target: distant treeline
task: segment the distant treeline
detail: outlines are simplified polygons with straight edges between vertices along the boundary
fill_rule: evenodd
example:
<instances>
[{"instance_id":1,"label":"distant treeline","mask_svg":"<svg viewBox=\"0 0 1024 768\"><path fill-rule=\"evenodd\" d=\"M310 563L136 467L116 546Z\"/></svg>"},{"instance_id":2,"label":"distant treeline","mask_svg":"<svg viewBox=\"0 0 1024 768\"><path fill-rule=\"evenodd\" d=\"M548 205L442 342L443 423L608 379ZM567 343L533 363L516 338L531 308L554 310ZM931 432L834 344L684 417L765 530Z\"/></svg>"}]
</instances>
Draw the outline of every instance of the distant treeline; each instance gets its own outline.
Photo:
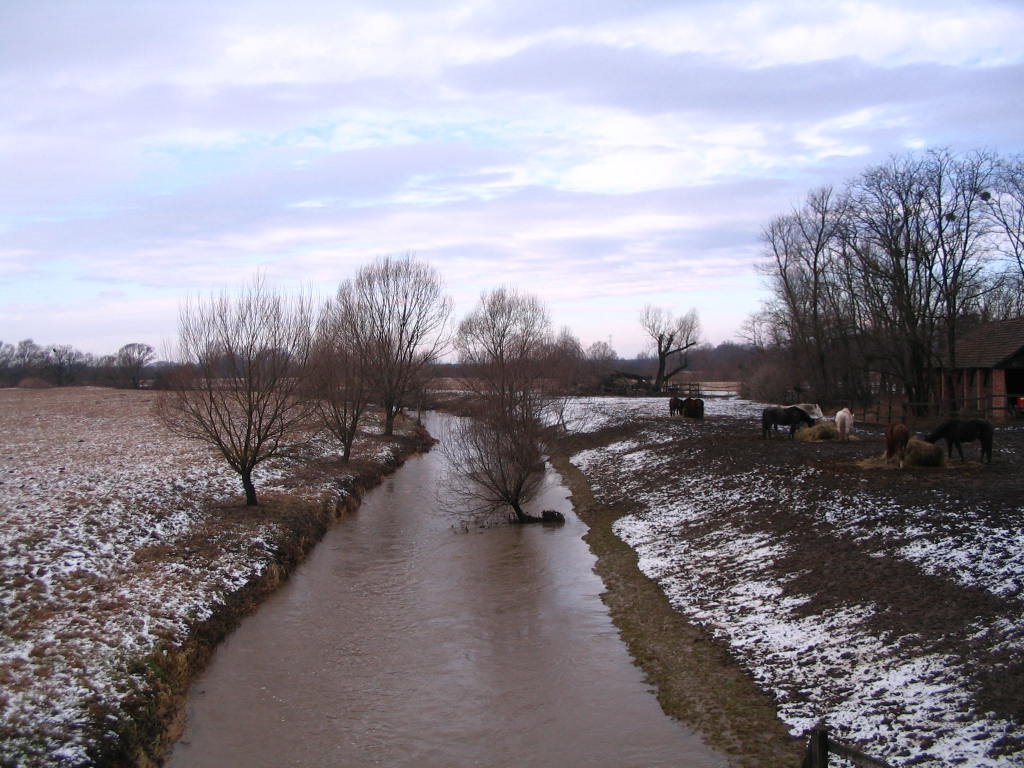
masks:
<instances>
[{"instance_id":1,"label":"distant treeline","mask_svg":"<svg viewBox=\"0 0 1024 768\"><path fill-rule=\"evenodd\" d=\"M83 352L67 344L41 345L28 338L15 344L0 342L0 386L7 387L94 385L136 388L155 385L168 364L154 363L154 350L148 345L140 343L124 344L116 354L99 356Z\"/></svg>"},{"instance_id":2,"label":"distant treeline","mask_svg":"<svg viewBox=\"0 0 1024 768\"><path fill-rule=\"evenodd\" d=\"M123 388L163 388L167 378L176 367L175 363L155 360L154 350L146 344L132 343L124 345L117 353L99 356L78 350L70 345L40 345L29 338L13 344L0 341L0 387L63 386L109 386ZM725 342L716 346L702 345L688 351L689 363L680 377L686 379L743 381L762 355L753 345ZM580 392L598 392L605 377L612 372L623 372L645 376L654 376L658 360L652 356L621 358L612 355L590 360L585 374L581 371L577 385ZM439 378L457 378L465 372L458 363L439 363L434 366L434 375Z\"/></svg>"}]
</instances>

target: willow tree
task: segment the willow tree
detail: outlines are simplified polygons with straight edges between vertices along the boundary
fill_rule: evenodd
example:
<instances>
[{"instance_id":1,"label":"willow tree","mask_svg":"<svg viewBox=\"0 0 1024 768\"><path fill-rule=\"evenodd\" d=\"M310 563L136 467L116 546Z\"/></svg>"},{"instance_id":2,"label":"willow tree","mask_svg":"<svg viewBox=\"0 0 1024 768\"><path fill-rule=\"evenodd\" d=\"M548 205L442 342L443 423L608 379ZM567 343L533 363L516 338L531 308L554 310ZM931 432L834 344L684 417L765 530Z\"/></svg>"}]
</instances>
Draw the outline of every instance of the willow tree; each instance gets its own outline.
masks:
<instances>
[{"instance_id":1,"label":"willow tree","mask_svg":"<svg viewBox=\"0 0 1024 768\"><path fill-rule=\"evenodd\" d=\"M448 440L441 444L451 466L449 488L471 511L484 512L511 509L517 522L537 522L543 518L526 513L526 505L535 497L544 477L543 441L552 400L545 381L553 365L554 340L547 310L538 298L507 288L499 288L481 296L478 306L459 324L455 344L466 377L463 386L471 394L467 417L456 421Z\"/></svg>"},{"instance_id":2,"label":"willow tree","mask_svg":"<svg viewBox=\"0 0 1024 768\"><path fill-rule=\"evenodd\" d=\"M657 360L657 372L652 387L652 392L661 392L664 383L674 375L687 367L688 362L684 352L699 343L700 326L697 311L693 309L681 316L676 316L669 310L651 305L646 305L640 316L641 326L653 342Z\"/></svg>"},{"instance_id":3,"label":"willow tree","mask_svg":"<svg viewBox=\"0 0 1024 768\"><path fill-rule=\"evenodd\" d=\"M118 351L115 358L115 364L119 380L122 385L135 389L141 388L144 371L146 366L153 361L155 354L153 349L150 345L142 343L130 343L121 347Z\"/></svg>"},{"instance_id":4,"label":"willow tree","mask_svg":"<svg viewBox=\"0 0 1024 768\"><path fill-rule=\"evenodd\" d=\"M292 299L269 288L261 277L234 294L225 291L206 300L188 300L179 312L178 373L158 402L158 414L172 432L213 446L240 477L248 506L259 503L252 473L262 463L283 453L298 438L306 424L309 403L303 392L303 377L310 355L312 334L310 304L306 299Z\"/></svg>"},{"instance_id":5,"label":"willow tree","mask_svg":"<svg viewBox=\"0 0 1024 768\"><path fill-rule=\"evenodd\" d=\"M367 384L385 413L385 434L392 434L395 418L419 387L426 369L440 358L448 345L448 324L452 309L452 299L444 294L443 282L435 269L408 254L403 257L383 257L359 270L355 277L342 283L337 292L336 301L350 320L347 327L353 352L363 364Z\"/></svg>"},{"instance_id":6,"label":"willow tree","mask_svg":"<svg viewBox=\"0 0 1024 768\"><path fill-rule=\"evenodd\" d=\"M352 308L336 298L323 307L317 323L308 378L313 410L318 415L318 422L342 447L344 461L349 461L359 426L368 405L369 390L367 380L368 362L362 356L360 347L355 343L355 327L361 319L352 315Z\"/></svg>"}]
</instances>

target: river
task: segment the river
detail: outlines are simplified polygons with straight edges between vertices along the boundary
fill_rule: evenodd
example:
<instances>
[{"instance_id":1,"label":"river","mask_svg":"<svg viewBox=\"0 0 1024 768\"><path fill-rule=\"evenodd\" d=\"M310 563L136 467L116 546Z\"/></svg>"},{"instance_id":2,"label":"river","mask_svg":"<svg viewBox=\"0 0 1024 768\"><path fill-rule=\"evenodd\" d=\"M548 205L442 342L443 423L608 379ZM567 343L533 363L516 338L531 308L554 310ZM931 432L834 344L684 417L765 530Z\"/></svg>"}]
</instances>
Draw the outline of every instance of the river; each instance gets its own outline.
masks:
<instances>
[{"instance_id":1,"label":"river","mask_svg":"<svg viewBox=\"0 0 1024 768\"><path fill-rule=\"evenodd\" d=\"M618 768L649 766L726 766L726 759L706 747L696 735L664 715L638 668L634 666L600 598L602 584L592 570L594 559L581 537L587 529L574 514L558 475L551 470L534 509L560 509L568 518L564 527L502 525L484 528L462 526L436 493L445 458L437 449L413 458L365 497L359 510L336 525L289 580L222 644L189 695L186 730L167 761L172 768L314 766L578 766ZM443 433L442 416L430 415L431 433Z\"/></svg>"}]
</instances>

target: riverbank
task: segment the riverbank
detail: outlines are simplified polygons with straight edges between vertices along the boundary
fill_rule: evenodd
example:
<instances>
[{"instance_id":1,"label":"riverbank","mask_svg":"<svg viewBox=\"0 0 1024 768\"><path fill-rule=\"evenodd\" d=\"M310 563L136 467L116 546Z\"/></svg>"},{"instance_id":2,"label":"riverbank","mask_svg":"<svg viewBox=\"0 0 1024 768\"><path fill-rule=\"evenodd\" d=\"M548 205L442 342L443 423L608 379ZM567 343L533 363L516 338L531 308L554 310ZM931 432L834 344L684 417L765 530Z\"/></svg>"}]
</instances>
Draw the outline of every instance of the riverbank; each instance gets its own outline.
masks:
<instances>
[{"instance_id":1,"label":"riverbank","mask_svg":"<svg viewBox=\"0 0 1024 768\"><path fill-rule=\"evenodd\" d=\"M702 735L708 745L729 756L735 765L747 768L792 768L800 763L803 750L802 741L793 737L778 717L775 703L729 655L728 649L673 608L663 590L640 570L636 551L614 533L614 523L627 513L619 506L606 506L596 501L586 476L570 462L571 441L550 459L571 494L574 511L590 529L584 538L597 559L595 569L606 587L602 597L633 658L645 674L665 712Z\"/></svg>"},{"instance_id":2,"label":"riverbank","mask_svg":"<svg viewBox=\"0 0 1024 768\"><path fill-rule=\"evenodd\" d=\"M152 414L154 394L89 387L45 390L0 390L0 471L3 511L0 517L0 603L0 766L144 766L157 764L180 727L181 705L189 684L223 637L289 575L338 517L357 506L363 493L432 441L413 423L404 423L395 437L384 437L373 421L357 440L351 464L343 463L332 445L312 440L286 459L269 463L255 475L262 502L258 508L245 507L238 476L201 446L168 435Z\"/></svg>"},{"instance_id":3,"label":"riverbank","mask_svg":"<svg viewBox=\"0 0 1024 768\"><path fill-rule=\"evenodd\" d=\"M744 765L795 766L802 734L818 721L826 721L835 737L893 765L1020 766L1024 748L1024 567L1018 555L1024 542L1024 429L998 427L991 465L977 463L977 444L965 446L966 462L955 459L942 467L899 470L878 460L885 446L881 427L856 428L854 440L818 442L761 437L757 403L709 399L704 421L669 417L664 399L599 398L577 402L556 462L570 484L579 513L592 525L589 540L608 588L605 598L622 633L660 695L664 708Z\"/></svg>"}]
</instances>

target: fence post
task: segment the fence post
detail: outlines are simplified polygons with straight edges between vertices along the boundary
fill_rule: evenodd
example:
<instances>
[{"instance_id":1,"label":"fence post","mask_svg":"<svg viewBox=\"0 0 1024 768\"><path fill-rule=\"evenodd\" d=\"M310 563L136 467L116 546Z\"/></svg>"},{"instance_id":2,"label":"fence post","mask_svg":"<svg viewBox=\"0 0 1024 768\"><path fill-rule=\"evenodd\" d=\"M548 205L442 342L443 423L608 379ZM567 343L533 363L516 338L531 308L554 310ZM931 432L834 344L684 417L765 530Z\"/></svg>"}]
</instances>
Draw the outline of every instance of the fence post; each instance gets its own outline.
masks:
<instances>
[{"instance_id":1,"label":"fence post","mask_svg":"<svg viewBox=\"0 0 1024 768\"><path fill-rule=\"evenodd\" d=\"M824 723L820 723L811 730L803 762L801 768L827 768L828 764L829 745L827 728Z\"/></svg>"}]
</instances>

